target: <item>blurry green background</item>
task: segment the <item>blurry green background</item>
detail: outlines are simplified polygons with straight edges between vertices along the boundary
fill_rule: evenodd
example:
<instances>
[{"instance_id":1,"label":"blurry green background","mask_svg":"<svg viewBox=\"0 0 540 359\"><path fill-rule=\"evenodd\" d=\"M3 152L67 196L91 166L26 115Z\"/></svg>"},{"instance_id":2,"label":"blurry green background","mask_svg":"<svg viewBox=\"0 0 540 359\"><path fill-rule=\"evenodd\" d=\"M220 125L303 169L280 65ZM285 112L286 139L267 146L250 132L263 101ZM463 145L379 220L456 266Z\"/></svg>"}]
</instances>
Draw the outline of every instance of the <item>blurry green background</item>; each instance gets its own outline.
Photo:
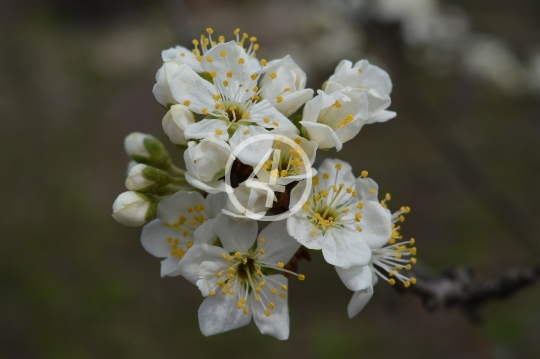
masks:
<instances>
[{"instance_id":1,"label":"blurry green background","mask_svg":"<svg viewBox=\"0 0 540 359\"><path fill-rule=\"evenodd\" d=\"M438 271L449 265L472 265L480 277L494 278L510 267L531 267L539 258L529 234L537 233L540 214L540 96L531 92L508 93L488 82L476 80L454 63L439 71L424 64L424 50L403 45L398 26L365 19L367 13L346 14L348 5L324 7L324 1L131 1L6 0L0 2L0 175L4 201L0 211L0 358L360 358L540 358L540 285L533 286L508 299L483 307L484 325L474 327L456 310L426 313L417 298L396 293L383 283L377 285L373 299L357 317L349 321L345 309L352 293L341 284L333 268L318 257L299 266L308 279L290 284L291 336L285 343L260 334L253 323L242 329L208 338L203 337L198 328L197 309L202 300L198 289L181 278L159 278L160 261L144 251L139 242L140 230L124 227L110 218L112 201L122 191L128 159L123 150L123 138L132 131L148 132L168 143L160 127L164 112L151 93L156 71L161 65L160 51L179 43L190 48L190 38L210 26L229 37L237 26L259 38L261 58L274 59L289 53L307 70L309 87L316 88L329 76L340 59L359 60L363 56L389 71L394 83L392 108L399 116L388 123L368 126L338 154L331 150L319 156L337 156L352 163L357 174L367 168L383 192L392 192L391 209L407 204L413 209L404 225L403 235L417 238L420 258ZM469 16L471 29L502 38L521 59L540 46L540 6L537 1L458 0L443 3L462 7ZM181 152L173 152L180 164Z\"/></svg>"}]
</instances>

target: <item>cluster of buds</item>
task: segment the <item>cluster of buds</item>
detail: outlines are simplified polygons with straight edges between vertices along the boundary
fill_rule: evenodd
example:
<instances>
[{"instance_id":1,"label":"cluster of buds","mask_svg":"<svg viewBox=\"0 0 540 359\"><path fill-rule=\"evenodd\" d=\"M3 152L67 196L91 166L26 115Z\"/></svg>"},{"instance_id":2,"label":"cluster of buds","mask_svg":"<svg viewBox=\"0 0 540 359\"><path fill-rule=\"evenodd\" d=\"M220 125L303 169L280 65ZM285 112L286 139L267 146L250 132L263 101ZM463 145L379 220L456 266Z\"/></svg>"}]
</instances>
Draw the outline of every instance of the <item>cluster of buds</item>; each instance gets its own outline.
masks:
<instances>
[{"instance_id":1,"label":"cluster of buds","mask_svg":"<svg viewBox=\"0 0 540 359\"><path fill-rule=\"evenodd\" d=\"M392 214L388 209L389 193L382 201L378 201L378 187L365 170L357 178L349 164L338 159L325 159L318 168L314 168L317 150L334 148L339 151L344 143L354 138L365 124L388 121L397 114L388 110L392 85L387 72L363 59L355 63L345 60L339 63L334 73L317 92L306 88L306 75L290 56L270 61L257 58L258 43L256 38L236 30L232 41L226 42L223 36L212 38L213 30L209 27L200 38L193 40L193 51L180 46L162 51L163 65L158 71L153 93L167 111L162 121L163 129L173 144L184 151L184 170L174 165L163 144L149 134L133 133L126 138L125 148L132 161L128 167L127 190L113 204L113 218L127 226L143 226L141 241L146 251L161 259L161 276L182 276L197 286L205 298L199 310L200 329L204 335L213 335L246 325L253 318L260 331L280 339L289 337L288 278L295 277L302 281L306 277L296 272L295 252L310 250L321 251L326 261L334 267L345 286L354 292L348 310L350 317L356 315L371 297L374 285L380 277L392 285L401 281L406 288L417 281L406 273L416 261L414 240L402 241L399 224L411 209L404 207ZM259 231L260 222L272 222Z\"/></svg>"}]
</instances>

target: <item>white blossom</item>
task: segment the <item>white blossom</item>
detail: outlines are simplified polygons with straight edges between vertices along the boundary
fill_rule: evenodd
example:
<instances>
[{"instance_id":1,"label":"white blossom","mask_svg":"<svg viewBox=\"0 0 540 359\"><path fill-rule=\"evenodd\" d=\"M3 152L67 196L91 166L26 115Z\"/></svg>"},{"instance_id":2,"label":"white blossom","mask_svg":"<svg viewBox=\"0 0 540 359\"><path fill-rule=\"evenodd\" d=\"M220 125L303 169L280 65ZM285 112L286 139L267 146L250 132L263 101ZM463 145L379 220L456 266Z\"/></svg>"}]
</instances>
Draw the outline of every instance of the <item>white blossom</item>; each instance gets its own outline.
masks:
<instances>
[{"instance_id":1,"label":"white blossom","mask_svg":"<svg viewBox=\"0 0 540 359\"><path fill-rule=\"evenodd\" d=\"M321 90L318 91L318 95L308 102L304 108L302 121L299 122L304 128L310 140L316 141L321 149L335 148L340 151L344 143L355 137L366 122L368 115L368 104L367 97L364 91L356 89L344 88L339 91L328 94Z\"/></svg>"},{"instance_id":2,"label":"white blossom","mask_svg":"<svg viewBox=\"0 0 540 359\"><path fill-rule=\"evenodd\" d=\"M299 244L287 234L284 222L273 222L257 236L257 221L239 222L221 213L213 224L213 228L223 244L223 248L206 245L194 246L186 255L180 265L184 277L197 285L206 298L199 309L199 322L202 333L207 336L235 329L248 324L253 316L256 325L263 334L268 334L282 340L289 337L289 315L286 297L288 288L287 278L277 273L282 272L297 275L302 281L305 277L289 271L283 268L298 248Z\"/></svg>"},{"instance_id":3,"label":"white blossom","mask_svg":"<svg viewBox=\"0 0 540 359\"><path fill-rule=\"evenodd\" d=\"M374 182L369 179L360 177L355 179L349 164L333 159L326 159L318 169L318 175L313 178L313 186L309 197L302 209L287 219L287 226L289 234L309 249L322 249L323 256L328 263L344 268L366 265L370 261L371 253L368 243L385 243L391 235L390 212L371 196L371 191L376 190ZM292 190L290 208L298 202L306 184L301 183Z\"/></svg>"},{"instance_id":4,"label":"white blossom","mask_svg":"<svg viewBox=\"0 0 540 359\"><path fill-rule=\"evenodd\" d=\"M212 230L212 223L225 205L226 194L210 194L206 199L198 192L179 191L171 197L160 202L157 209L157 218L143 227L141 239L142 245L148 252L157 257L165 258L161 263L161 276L175 276L182 273L178 266L183 257L194 245L211 243L216 240L216 236Z\"/></svg>"},{"instance_id":5,"label":"white blossom","mask_svg":"<svg viewBox=\"0 0 540 359\"><path fill-rule=\"evenodd\" d=\"M368 115L366 123L369 124L377 122L384 122L395 117L396 112L385 110L391 105L390 95L392 88L392 83L389 76L385 71L378 67L370 64L367 60L361 60L354 64L347 60L343 60L337 66L334 73L329 79L324 90L328 93L342 90L345 87L357 88L365 91L368 99Z\"/></svg>"},{"instance_id":6,"label":"white blossom","mask_svg":"<svg viewBox=\"0 0 540 359\"><path fill-rule=\"evenodd\" d=\"M259 82L260 92L260 96L264 99L269 99L272 105L285 116L290 116L302 105L312 98L313 94L313 89L305 89L306 79L305 73L292 59L289 55L281 59L270 61L264 69L264 74Z\"/></svg>"}]
</instances>

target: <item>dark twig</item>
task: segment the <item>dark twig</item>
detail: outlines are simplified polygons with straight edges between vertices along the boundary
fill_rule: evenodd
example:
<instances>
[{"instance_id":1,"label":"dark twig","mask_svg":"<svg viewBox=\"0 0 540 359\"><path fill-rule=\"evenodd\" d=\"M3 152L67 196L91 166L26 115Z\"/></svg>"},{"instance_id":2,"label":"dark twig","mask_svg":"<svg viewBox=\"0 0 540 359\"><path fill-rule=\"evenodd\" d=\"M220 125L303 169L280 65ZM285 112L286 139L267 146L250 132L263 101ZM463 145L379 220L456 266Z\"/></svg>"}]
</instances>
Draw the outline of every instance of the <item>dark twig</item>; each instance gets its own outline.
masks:
<instances>
[{"instance_id":1,"label":"dark twig","mask_svg":"<svg viewBox=\"0 0 540 359\"><path fill-rule=\"evenodd\" d=\"M495 280L487 280L476 277L472 269L466 266L451 268L444 271L438 277L432 278L428 275L424 275L420 269L414 273L418 282L408 288L396 285L396 289L403 293L415 295L420 297L424 306L428 310L434 310L442 307L447 308L458 307L472 322L477 323L481 321L479 310L484 304L491 300L497 300L507 298L523 288L536 282L540 276L540 264L530 269L522 269L518 268L508 270Z\"/></svg>"}]
</instances>

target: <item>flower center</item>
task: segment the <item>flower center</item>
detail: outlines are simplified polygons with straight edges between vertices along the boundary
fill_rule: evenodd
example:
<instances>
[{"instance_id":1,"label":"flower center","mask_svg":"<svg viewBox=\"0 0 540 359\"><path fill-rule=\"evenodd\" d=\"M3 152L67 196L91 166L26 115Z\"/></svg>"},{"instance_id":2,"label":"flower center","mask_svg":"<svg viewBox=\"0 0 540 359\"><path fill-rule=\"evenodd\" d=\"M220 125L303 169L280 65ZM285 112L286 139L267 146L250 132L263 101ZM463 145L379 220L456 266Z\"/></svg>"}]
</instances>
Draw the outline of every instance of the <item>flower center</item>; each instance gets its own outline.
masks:
<instances>
[{"instance_id":1,"label":"flower center","mask_svg":"<svg viewBox=\"0 0 540 359\"><path fill-rule=\"evenodd\" d=\"M163 224L164 226L181 232L182 236L178 238L169 237L165 240L170 244L170 255L179 257L181 259L189 249L193 246L194 242L191 240L186 241L186 237L192 235L199 226L207 220L206 216L203 212L205 208L203 204L199 204L187 209L187 215L192 217L190 219L184 215L180 215L177 221L173 223L165 222Z\"/></svg>"}]
</instances>

